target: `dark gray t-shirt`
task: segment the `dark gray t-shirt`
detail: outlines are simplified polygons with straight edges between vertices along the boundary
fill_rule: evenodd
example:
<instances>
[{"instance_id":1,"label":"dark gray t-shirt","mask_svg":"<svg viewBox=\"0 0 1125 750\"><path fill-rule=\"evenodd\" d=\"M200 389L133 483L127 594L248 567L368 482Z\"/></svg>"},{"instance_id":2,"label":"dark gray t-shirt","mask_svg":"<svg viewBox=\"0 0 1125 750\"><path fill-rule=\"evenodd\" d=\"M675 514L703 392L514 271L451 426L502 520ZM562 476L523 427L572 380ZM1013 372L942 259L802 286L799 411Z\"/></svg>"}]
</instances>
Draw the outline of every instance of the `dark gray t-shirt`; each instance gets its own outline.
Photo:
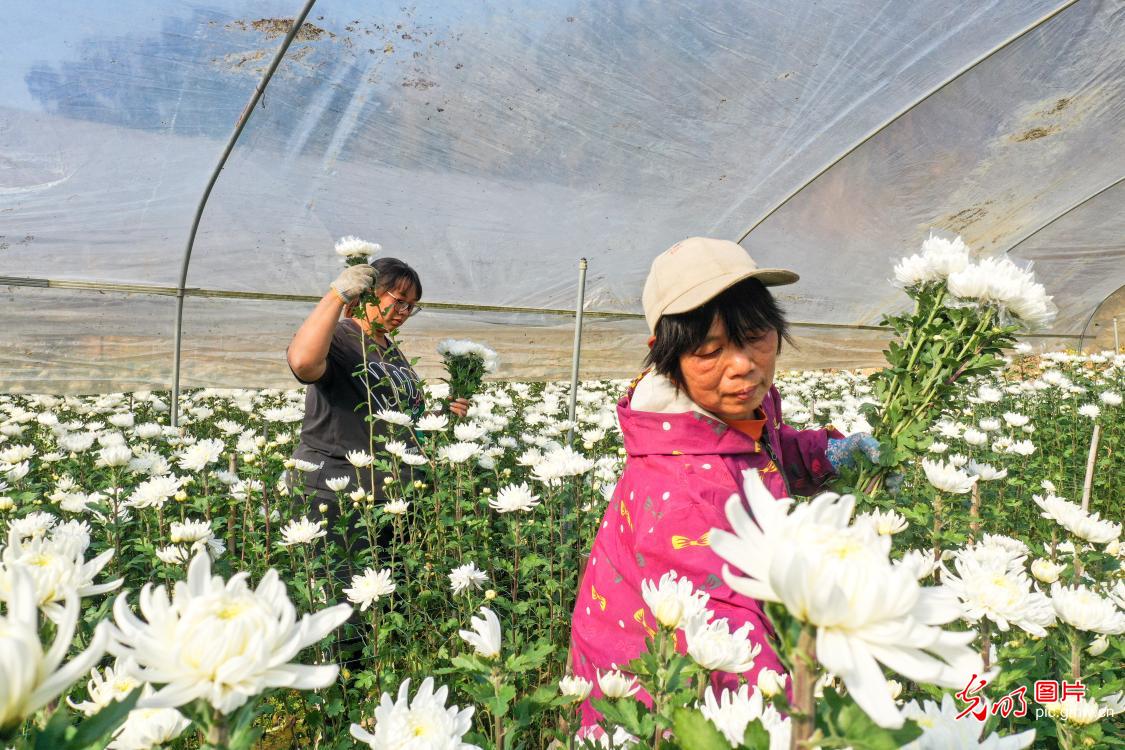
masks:
<instances>
[{"instance_id":1,"label":"dark gray t-shirt","mask_svg":"<svg viewBox=\"0 0 1125 750\"><path fill-rule=\"evenodd\" d=\"M328 352L325 371L319 380L308 384L300 441L293 456L318 463L325 457L343 460L349 450L369 450L367 390L370 386L372 410L393 409L407 413L416 418L421 415L424 405L420 379L392 339L387 348L380 347L373 339L362 334L359 324L345 317L338 322ZM388 424L380 419L372 423L376 435L387 435ZM368 344L366 379L362 370L364 344Z\"/></svg>"}]
</instances>

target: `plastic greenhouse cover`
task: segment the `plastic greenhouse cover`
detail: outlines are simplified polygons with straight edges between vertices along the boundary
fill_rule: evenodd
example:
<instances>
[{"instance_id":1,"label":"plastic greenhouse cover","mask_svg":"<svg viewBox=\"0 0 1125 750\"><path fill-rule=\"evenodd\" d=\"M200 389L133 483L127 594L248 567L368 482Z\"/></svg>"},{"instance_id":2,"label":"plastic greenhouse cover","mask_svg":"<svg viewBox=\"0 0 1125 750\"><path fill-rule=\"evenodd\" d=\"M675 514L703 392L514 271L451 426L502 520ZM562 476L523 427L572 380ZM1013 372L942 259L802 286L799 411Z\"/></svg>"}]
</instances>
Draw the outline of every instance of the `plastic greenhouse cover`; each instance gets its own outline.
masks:
<instances>
[{"instance_id":1,"label":"plastic greenhouse cover","mask_svg":"<svg viewBox=\"0 0 1125 750\"><path fill-rule=\"evenodd\" d=\"M1010 0L978 3L580 2L400 4L340 1L316 6L252 117L207 206L188 276L188 287L319 296L339 268L330 245L344 233L375 240L421 272L427 301L536 308L573 308L578 257L590 258L586 309L640 313L639 294L651 258L691 233L741 238L760 262L794 267L804 278L780 295L794 321L869 325L904 299L886 283L893 258L912 250L931 226L961 232L981 250L1033 259L1063 312L1053 334L1078 334L1101 302L1125 281L1119 189L1104 189L1125 174L1122 113L1125 16L1116 2ZM91 4L9 1L0 85L0 277L174 286L196 202L235 120L285 32L298 2L123 2ZM0 305L0 387L75 389L169 384L173 297L13 288ZM290 384L281 351L310 304L189 298L185 310L185 384L257 385ZM447 334L477 338L504 352L506 377L561 377L570 368L570 320L540 315L463 312L420 315L408 346L431 366L432 341ZM582 376L633 374L643 356L644 322L587 319ZM870 331L799 328L801 351L789 353L794 367L877 364L881 338Z\"/></svg>"}]
</instances>

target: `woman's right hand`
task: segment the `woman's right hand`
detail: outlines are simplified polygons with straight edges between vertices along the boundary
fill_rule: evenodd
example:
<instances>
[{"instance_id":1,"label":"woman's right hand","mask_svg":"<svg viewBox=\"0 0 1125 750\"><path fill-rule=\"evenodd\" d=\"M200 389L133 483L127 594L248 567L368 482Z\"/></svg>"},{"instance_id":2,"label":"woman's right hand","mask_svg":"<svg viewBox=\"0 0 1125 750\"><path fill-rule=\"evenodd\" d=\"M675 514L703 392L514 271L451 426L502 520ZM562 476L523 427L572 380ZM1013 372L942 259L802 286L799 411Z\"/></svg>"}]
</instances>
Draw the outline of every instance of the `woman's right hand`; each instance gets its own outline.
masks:
<instances>
[{"instance_id":1,"label":"woman's right hand","mask_svg":"<svg viewBox=\"0 0 1125 750\"><path fill-rule=\"evenodd\" d=\"M332 283L331 287L345 304L349 304L375 285L377 278L377 272L373 267L367 264L362 264L347 267Z\"/></svg>"}]
</instances>

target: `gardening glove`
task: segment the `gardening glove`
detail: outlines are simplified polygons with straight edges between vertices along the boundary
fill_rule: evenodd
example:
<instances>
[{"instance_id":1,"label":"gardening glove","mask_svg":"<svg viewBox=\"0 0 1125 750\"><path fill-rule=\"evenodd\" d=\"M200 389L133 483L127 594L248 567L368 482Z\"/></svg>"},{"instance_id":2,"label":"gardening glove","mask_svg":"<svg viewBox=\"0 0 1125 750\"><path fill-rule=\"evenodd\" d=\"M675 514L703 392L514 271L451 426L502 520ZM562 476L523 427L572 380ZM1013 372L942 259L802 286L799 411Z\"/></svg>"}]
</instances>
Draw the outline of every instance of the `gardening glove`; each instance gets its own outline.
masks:
<instances>
[{"instance_id":1,"label":"gardening glove","mask_svg":"<svg viewBox=\"0 0 1125 750\"><path fill-rule=\"evenodd\" d=\"M874 463L878 464L881 449L878 440L868 433L858 432L845 438L829 439L826 451L826 456L834 468L838 471L842 468L854 468L856 464L856 454L861 452Z\"/></svg>"},{"instance_id":2,"label":"gardening glove","mask_svg":"<svg viewBox=\"0 0 1125 750\"><path fill-rule=\"evenodd\" d=\"M359 298L359 296L371 289L375 285L377 278L377 271L367 263L347 267L331 284L331 288L345 304L349 304Z\"/></svg>"}]
</instances>

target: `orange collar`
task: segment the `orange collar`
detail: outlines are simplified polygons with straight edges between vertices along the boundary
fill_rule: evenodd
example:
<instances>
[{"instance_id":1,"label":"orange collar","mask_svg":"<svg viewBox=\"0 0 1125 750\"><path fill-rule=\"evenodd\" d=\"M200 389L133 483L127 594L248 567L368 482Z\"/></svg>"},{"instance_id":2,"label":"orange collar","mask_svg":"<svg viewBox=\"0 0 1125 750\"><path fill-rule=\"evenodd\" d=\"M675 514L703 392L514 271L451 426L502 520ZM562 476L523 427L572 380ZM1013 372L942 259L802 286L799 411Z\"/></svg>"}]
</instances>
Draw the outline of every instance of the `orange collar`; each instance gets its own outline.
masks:
<instances>
[{"instance_id":1,"label":"orange collar","mask_svg":"<svg viewBox=\"0 0 1125 750\"><path fill-rule=\"evenodd\" d=\"M731 427L745 434L755 441L760 441L762 436L766 421L766 419L763 415L762 418L745 420L730 420L726 423Z\"/></svg>"}]
</instances>

